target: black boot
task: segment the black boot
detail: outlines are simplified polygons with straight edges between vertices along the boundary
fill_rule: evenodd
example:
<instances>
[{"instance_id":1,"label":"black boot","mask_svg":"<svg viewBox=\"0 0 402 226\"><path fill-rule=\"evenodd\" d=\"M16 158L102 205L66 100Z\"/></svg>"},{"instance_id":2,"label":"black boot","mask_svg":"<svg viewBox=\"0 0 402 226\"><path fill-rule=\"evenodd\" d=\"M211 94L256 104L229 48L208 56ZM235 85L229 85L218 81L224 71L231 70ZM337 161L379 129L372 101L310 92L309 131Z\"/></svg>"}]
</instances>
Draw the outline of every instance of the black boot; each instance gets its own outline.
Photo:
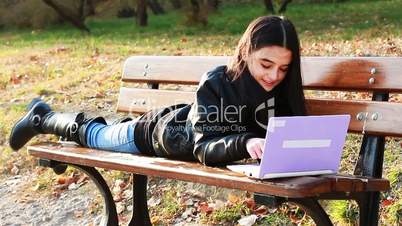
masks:
<instances>
[{"instance_id":1,"label":"black boot","mask_svg":"<svg viewBox=\"0 0 402 226\"><path fill-rule=\"evenodd\" d=\"M27 107L28 113L17 122L14 126L11 132L9 141L10 145L13 150L18 150L23 146L33 137L40 133L40 126L41 118L48 113L51 112L50 106L43 102L39 99L35 97Z\"/></svg>"},{"instance_id":2,"label":"black boot","mask_svg":"<svg viewBox=\"0 0 402 226\"><path fill-rule=\"evenodd\" d=\"M9 142L12 149L17 150L24 146L30 139L39 134L54 134L62 137L66 140L73 141L81 145L86 146L85 135L85 131L88 124L94 121L100 123L106 124L106 121L102 117L92 118L86 118L84 113L65 113L53 112L47 104L42 101L35 101L37 102L31 105L32 107L26 115L16 123L11 132Z\"/></svg>"}]
</instances>

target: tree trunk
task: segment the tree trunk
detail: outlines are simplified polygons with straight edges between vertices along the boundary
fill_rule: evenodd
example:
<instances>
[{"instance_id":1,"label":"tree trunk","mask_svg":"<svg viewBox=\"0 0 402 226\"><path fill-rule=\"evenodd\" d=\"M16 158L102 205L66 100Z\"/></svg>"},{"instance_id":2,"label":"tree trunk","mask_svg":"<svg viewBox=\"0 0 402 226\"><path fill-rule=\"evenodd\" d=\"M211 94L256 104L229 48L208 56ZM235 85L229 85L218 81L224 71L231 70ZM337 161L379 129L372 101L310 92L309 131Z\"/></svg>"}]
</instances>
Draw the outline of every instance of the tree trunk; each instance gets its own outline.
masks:
<instances>
[{"instance_id":1,"label":"tree trunk","mask_svg":"<svg viewBox=\"0 0 402 226\"><path fill-rule=\"evenodd\" d=\"M264 3L267 11L272 12L270 13L275 14L274 6L273 5L272 0L264 0Z\"/></svg>"},{"instance_id":2,"label":"tree trunk","mask_svg":"<svg viewBox=\"0 0 402 226\"><path fill-rule=\"evenodd\" d=\"M83 19L80 14L82 13L80 12L77 14L76 14L72 11L64 6L56 4L56 3L51 0L43 0L43 2L56 11L60 16L60 17L69 22L76 27L81 30L83 30L89 32L90 32L89 28L84 24L85 16Z\"/></svg>"},{"instance_id":3,"label":"tree trunk","mask_svg":"<svg viewBox=\"0 0 402 226\"><path fill-rule=\"evenodd\" d=\"M217 10L220 4L220 0L208 0L208 6L210 10L215 11Z\"/></svg>"},{"instance_id":4,"label":"tree trunk","mask_svg":"<svg viewBox=\"0 0 402 226\"><path fill-rule=\"evenodd\" d=\"M94 0L87 0L87 7L88 7L87 11L87 15L95 15L95 5Z\"/></svg>"},{"instance_id":5,"label":"tree trunk","mask_svg":"<svg viewBox=\"0 0 402 226\"><path fill-rule=\"evenodd\" d=\"M140 26L147 26L148 23L147 18L148 20L147 9L147 0L138 0L137 3L137 15L136 20L137 18L137 24Z\"/></svg>"},{"instance_id":6,"label":"tree trunk","mask_svg":"<svg viewBox=\"0 0 402 226\"><path fill-rule=\"evenodd\" d=\"M157 0L148 0L148 5L155 15L164 14L165 12L165 11L162 6L161 6Z\"/></svg>"},{"instance_id":7,"label":"tree trunk","mask_svg":"<svg viewBox=\"0 0 402 226\"><path fill-rule=\"evenodd\" d=\"M182 5L180 0L170 0L171 3L174 9L178 9L182 8Z\"/></svg>"},{"instance_id":8,"label":"tree trunk","mask_svg":"<svg viewBox=\"0 0 402 226\"><path fill-rule=\"evenodd\" d=\"M206 26L208 21L207 20L207 15L202 15L201 8L199 1L200 0L190 0L191 6L190 23L200 23Z\"/></svg>"},{"instance_id":9,"label":"tree trunk","mask_svg":"<svg viewBox=\"0 0 402 226\"><path fill-rule=\"evenodd\" d=\"M280 8L278 12L280 13L284 13L286 11L287 5L293 0L283 0Z\"/></svg>"},{"instance_id":10,"label":"tree trunk","mask_svg":"<svg viewBox=\"0 0 402 226\"><path fill-rule=\"evenodd\" d=\"M78 10L78 12L80 20L83 20L85 17L85 10L86 0L80 0Z\"/></svg>"}]
</instances>

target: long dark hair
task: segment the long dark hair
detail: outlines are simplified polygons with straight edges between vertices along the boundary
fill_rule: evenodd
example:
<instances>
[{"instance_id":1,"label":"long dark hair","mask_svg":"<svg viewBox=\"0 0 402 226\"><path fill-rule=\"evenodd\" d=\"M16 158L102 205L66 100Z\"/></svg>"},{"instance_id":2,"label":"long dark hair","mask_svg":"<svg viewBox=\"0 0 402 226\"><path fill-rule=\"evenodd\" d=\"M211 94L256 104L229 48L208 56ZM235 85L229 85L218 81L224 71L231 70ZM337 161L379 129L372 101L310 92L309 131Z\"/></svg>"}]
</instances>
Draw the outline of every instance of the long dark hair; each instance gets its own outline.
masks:
<instances>
[{"instance_id":1,"label":"long dark hair","mask_svg":"<svg viewBox=\"0 0 402 226\"><path fill-rule=\"evenodd\" d=\"M227 72L230 77L235 80L244 74L247 68L246 59L252 52L266 46L280 46L289 49L292 53L292 59L287 73L283 81L279 85L281 98L286 98L290 108L292 115L306 115L305 99L302 84L302 79L300 65L300 45L298 36L295 28L291 21L285 18L276 16L264 16L256 19L251 22L244 33L239 42L234 55L227 68Z\"/></svg>"}]
</instances>

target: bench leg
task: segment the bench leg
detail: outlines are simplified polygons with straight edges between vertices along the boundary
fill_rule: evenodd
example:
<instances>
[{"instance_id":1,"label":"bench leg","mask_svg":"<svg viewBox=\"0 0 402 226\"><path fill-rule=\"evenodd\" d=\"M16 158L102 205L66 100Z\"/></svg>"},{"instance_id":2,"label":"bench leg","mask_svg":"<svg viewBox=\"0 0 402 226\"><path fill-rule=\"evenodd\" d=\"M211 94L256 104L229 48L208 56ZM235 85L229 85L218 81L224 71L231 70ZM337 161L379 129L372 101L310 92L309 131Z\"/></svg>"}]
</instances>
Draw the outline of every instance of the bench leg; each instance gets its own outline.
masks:
<instances>
[{"instance_id":1,"label":"bench leg","mask_svg":"<svg viewBox=\"0 0 402 226\"><path fill-rule=\"evenodd\" d=\"M318 203L317 199L311 198L287 198L274 196L258 193L254 193L254 198L255 202L261 204L272 207L277 207L285 202L290 202L294 203L304 209L309 216L313 219L316 225L321 226L333 226L332 222L327 214L320 204Z\"/></svg>"},{"instance_id":2,"label":"bench leg","mask_svg":"<svg viewBox=\"0 0 402 226\"><path fill-rule=\"evenodd\" d=\"M323 226L333 226L333 225L329 217L325 211L315 198L301 198L299 199L289 199L286 201L291 202L292 202L303 208L310 217L312 218L316 225Z\"/></svg>"},{"instance_id":3,"label":"bench leg","mask_svg":"<svg viewBox=\"0 0 402 226\"><path fill-rule=\"evenodd\" d=\"M90 167L78 165L71 165L81 170L87 174L92 180L95 184L99 190L103 198L104 202L104 216L100 225L114 226L118 226L118 217L114 200L110 190L106 182L102 176L94 167Z\"/></svg>"},{"instance_id":4,"label":"bench leg","mask_svg":"<svg viewBox=\"0 0 402 226\"><path fill-rule=\"evenodd\" d=\"M105 226L118 226L118 217L114 200L110 190L106 182L100 173L93 167L84 166L80 165L72 164L68 164L71 166L81 170L93 181L103 197L104 203L103 217L100 225ZM67 168L65 163L58 162L52 160L40 159L39 162L40 165L52 168L56 174L60 174L64 172Z\"/></svg>"},{"instance_id":5,"label":"bench leg","mask_svg":"<svg viewBox=\"0 0 402 226\"><path fill-rule=\"evenodd\" d=\"M129 224L129 226L150 226L152 225L150 220L147 203L147 176L137 174L133 174L133 213L132 218Z\"/></svg>"},{"instance_id":6,"label":"bench leg","mask_svg":"<svg viewBox=\"0 0 402 226\"><path fill-rule=\"evenodd\" d=\"M378 225L379 205L380 193L378 192L366 192L368 193L359 194L357 198L355 200L357 201L359 208L359 225L372 226L376 226Z\"/></svg>"}]
</instances>

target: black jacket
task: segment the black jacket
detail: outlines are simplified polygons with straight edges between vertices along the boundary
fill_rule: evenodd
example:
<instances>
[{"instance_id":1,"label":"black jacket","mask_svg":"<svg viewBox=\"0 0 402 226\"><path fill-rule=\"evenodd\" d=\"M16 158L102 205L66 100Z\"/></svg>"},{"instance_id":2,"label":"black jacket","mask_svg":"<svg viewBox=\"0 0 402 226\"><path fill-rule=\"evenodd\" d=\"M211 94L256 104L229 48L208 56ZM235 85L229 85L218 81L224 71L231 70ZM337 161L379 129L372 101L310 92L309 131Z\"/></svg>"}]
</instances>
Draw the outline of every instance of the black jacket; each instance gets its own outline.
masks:
<instances>
[{"instance_id":1,"label":"black jacket","mask_svg":"<svg viewBox=\"0 0 402 226\"><path fill-rule=\"evenodd\" d=\"M237 80L231 81L226 72L226 66L220 66L203 75L196 92L196 97L193 104L184 104L153 110L142 115L135 127L135 142L140 151L145 154L184 160L197 160L207 165L220 165L250 157L246 149L246 141L250 138L257 137L264 138L269 116L290 116L291 112L286 100L282 98L280 84L269 92L265 91L247 71Z\"/></svg>"}]
</instances>

